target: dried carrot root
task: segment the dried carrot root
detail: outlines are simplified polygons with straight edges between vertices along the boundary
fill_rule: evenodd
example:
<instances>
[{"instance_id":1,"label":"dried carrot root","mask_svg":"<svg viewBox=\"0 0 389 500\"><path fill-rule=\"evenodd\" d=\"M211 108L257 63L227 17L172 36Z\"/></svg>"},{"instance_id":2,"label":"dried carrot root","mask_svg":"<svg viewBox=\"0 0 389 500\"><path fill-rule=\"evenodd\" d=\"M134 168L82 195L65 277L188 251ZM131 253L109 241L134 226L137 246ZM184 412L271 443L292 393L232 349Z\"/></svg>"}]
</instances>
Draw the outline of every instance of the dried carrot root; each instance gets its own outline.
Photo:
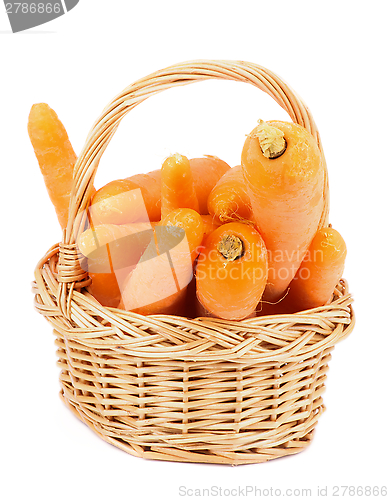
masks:
<instances>
[{"instance_id":1,"label":"dried carrot root","mask_svg":"<svg viewBox=\"0 0 389 500\"><path fill-rule=\"evenodd\" d=\"M134 222L159 221L161 217L161 173L159 169L146 174L137 174L129 178L116 180L110 182L98 190L92 198L90 213L94 225L111 223L114 224L125 224Z\"/></svg>"},{"instance_id":2,"label":"dried carrot root","mask_svg":"<svg viewBox=\"0 0 389 500\"><path fill-rule=\"evenodd\" d=\"M203 215L208 214L207 201L212 189L223 175L230 170L230 166L222 160L214 156L208 155L202 158L194 158L189 160L194 182L195 190L199 205L199 213Z\"/></svg>"},{"instance_id":3,"label":"dried carrot root","mask_svg":"<svg viewBox=\"0 0 389 500\"><path fill-rule=\"evenodd\" d=\"M163 220L170 212L178 208L189 208L199 212L199 204L195 190L193 177L189 161L186 157L176 153L165 160L161 169L161 216Z\"/></svg>"},{"instance_id":4,"label":"dried carrot root","mask_svg":"<svg viewBox=\"0 0 389 500\"><path fill-rule=\"evenodd\" d=\"M207 314L229 320L239 320L252 316L261 298L267 281L267 252L263 241L259 233L252 226L243 223L233 222L221 226L208 236L205 247L199 255L196 272L197 297Z\"/></svg>"},{"instance_id":5,"label":"dried carrot root","mask_svg":"<svg viewBox=\"0 0 389 500\"><path fill-rule=\"evenodd\" d=\"M221 223L244 220L252 220L252 211L251 204L245 181L243 175L242 167L239 165L228 170L219 180L210 193L208 200L208 208L209 214L219 219Z\"/></svg>"},{"instance_id":6,"label":"dried carrot root","mask_svg":"<svg viewBox=\"0 0 389 500\"><path fill-rule=\"evenodd\" d=\"M193 277L193 262L203 237L203 223L200 215L191 209L179 209L172 212L155 227L155 241L151 242L142 256L138 264L125 280L122 291L122 299L119 307L146 315L153 314L172 314L185 315L185 300L187 287Z\"/></svg>"},{"instance_id":7,"label":"dried carrot root","mask_svg":"<svg viewBox=\"0 0 389 500\"><path fill-rule=\"evenodd\" d=\"M306 129L296 124L276 121L266 123L261 121L246 139L242 153L243 172L251 202L254 220L264 240L269 253L269 270L268 283L264 295L265 300L275 301L282 297L298 269L317 230L324 206L324 187L325 169L322 155L314 138Z\"/></svg>"},{"instance_id":8,"label":"dried carrot root","mask_svg":"<svg viewBox=\"0 0 389 500\"><path fill-rule=\"evenodd\" d=\"M63 125L54 111L46 103L40 103L32 106L29 116L28 123L28 131L31 142L40 167L49 196L55 208L58 220L62 228L66 228L68 217L70 196L73 180L73 171L77 158L69 140L68 135Z\"/></svg>"}]
</instances>

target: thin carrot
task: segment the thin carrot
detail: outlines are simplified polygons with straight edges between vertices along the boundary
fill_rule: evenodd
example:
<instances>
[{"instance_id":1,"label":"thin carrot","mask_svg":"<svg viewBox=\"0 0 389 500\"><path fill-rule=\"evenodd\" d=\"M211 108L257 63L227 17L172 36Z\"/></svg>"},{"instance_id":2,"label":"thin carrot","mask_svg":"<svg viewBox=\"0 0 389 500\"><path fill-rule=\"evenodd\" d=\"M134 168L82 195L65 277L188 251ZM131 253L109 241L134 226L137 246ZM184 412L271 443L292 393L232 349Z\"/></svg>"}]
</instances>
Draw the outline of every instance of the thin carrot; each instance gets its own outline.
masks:
<instances>
[{"instance_id":1,"label":"thin carrot","mask_svg":"<svg viewBox=\"0 0 389 500\"><path fill-rule=\"evenodd\" d=\"M129 178L116 180L110 182L98 190L92 199L90 213L93 221L95 225L108 223L119 224L125 224L133 222L146 221L159 221L161 216L161 173L159 169L145 174L137 174Z\"/></svg>"},{"instance_id":2,"label":"thin carrot","mask_svg":"<svg viewBox=\"0 0 389 500\"><path fill-rule=\"evenodd\" d=\"M165 160L161 169L161 213L162 219L168 215L173 210L180 208L189 208L199 212L199 204L195 190L193 177L189 161L186 157L176 153Z\"/></svg>"},{"instance_id":3,"label":"thin carrot","mask_svg":"<svg viewBox=\"0 0 389 500\"><path fill-rule=\"evenodd\" d=\"M340 233L331 227L327 227L318 230L296 275L290 284L289 291L285 298L280 304L288 312L296 312L325 305L331 300L335 287L342 276L344 268L347 251L345 242Z\"/></svg>"},{"instance_id":4,"label":"thin carrot","mask_svg":"<svg viewBox=\"0 0 389 500\"><path fill-rule=\"evenodd\" d=\"M227 171L219 180L210 193L208 200L208 208L209 214L219 219L221 223L243 220L248 220L252 219L252 211L251 204L245 181L243 175L242 166L239 165Z\"/></svg>"},{"instance_id":5,"label":"thin carrot","mask_svg":"<svg viewBox=\"0 0 389 500\"><path fill-rule=\"evenodd\" d=\"M243 174L247 185L253 211L254 220L264 240L269 253L269 272L268 283L264 295L265 300L278 300L284 293L296 273L317 230L324 206L324 187L325 169L322 155L314 138L307 130L297 124L275 121L265 123L261 121L246 139L242 153Z\"/></svg>"},{"instance_id":6,"label":"thin carrot","mask_svg":"<svg viewBox=\"0 0 389 500\"><path fill-rule=\"evenodd\" d=\"M54 110L44 103L40 103L32 106L29 116L28 123L28 133L36 155L44 180L50 198L55 208L58 220L62 228L66 228L68 217L70 196L73 180L73 171L77 158L69 140L68 135L63 125Z\"/></svg>"},{"instance_id":7,"label":"thin carrot","mask_svg":"<svg viewBox=\"0 0 389 500\"><path fill-rule=\"evenodd\" d=\"M244 223L232 222L221 226L208 236L205 247L199 255L196 270L197 297L199 301L210 314L227 320L238 320L246 318L253 314L265 288L267 277L267 253L263 240L254 227Z\"/></svg>"},{"instance_id":8,"label":"thin carrot","mask_svg":"<svg viewBox=\"0 0 389 500\"><path fill-rule=\"evenodd\" d=\"M130 273L124 283L122 291L122 299L119 307L146 315L151 314L185 314L185 300L187 287L193 277L193 261L196 256L203 237L203 223L200 215L191 209L179 209L172 212L155 227L155 241L150 243L134 270Z\"/></svg>"},{"instance_id":9,"label":"thin carrot","mask_svg":"<svg viewBox=\"0 0 389 500\"><path fill-rule=\"evenodd\" d=\"M207 155L201 158L194 158L189 160L194 182L195 189L199 205L199 213L203 215L208 214L207 203L208 198L211 191L215 185L224 174L230 170L230 166L222 160L214 156Z\"/></svg>"}]
</instances>

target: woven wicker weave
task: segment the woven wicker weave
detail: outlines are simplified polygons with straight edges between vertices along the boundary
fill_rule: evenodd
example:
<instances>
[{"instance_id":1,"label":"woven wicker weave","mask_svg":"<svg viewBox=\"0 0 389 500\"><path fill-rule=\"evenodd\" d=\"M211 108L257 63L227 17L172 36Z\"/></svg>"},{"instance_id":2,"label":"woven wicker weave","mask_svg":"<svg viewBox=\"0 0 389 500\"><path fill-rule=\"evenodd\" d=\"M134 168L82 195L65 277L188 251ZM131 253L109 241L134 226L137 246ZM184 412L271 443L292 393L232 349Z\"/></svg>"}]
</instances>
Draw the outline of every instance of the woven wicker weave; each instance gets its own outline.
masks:
<instances>
[{"instance_id":1,"label":"woven wicker weave","mask_svg":"<svg viewBox=\"0 0 389 500\"><path fill-rule=\"evenodd\" d=\"M337 285L331 305L291 315L264 316L241 321L227 321L210 318L190 319L165 315L145 316L102 306L86 291L90 281L79 263L75 242L83 211L87 208L95 174L100 158L122 119L129 111L149 97L166 89L208 79L224 79L249 83L268 93L290 116L293 121L304 126L313 134L321 148L320 138L311 114L298 96L275 74L255 64L233 61L193 61L166 68L136 82L128 87L109 104L93 127L75 167L75 180L71 200L69 222L61 243L53 246L37 265L33 287L36 309L51 322L57 341L62 399L77 416L106 441L133 455L152 459L233 464L260 462L301 451L310 443L318 419L324 408L322 398L330 353L335 344L351 332L354 322L350 296L344 279ZM326 182L325 205L320 225L328 223L328 182Z\"/></svg>"}]
</instances>

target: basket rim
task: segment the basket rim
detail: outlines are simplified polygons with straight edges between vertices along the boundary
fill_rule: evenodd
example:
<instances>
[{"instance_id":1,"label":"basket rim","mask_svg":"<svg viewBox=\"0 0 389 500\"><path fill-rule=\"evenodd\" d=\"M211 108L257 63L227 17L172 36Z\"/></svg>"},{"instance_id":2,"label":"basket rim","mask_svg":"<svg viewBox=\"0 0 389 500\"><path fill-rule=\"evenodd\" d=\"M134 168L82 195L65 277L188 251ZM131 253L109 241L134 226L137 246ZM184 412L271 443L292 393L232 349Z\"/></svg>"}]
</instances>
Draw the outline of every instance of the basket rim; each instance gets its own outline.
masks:
<instances>
[{"instance_id":1,"label":"basket rim","mask_svg":"<svg viewBox=\"0 0 389 500\"><path fill-rule=\"evenodd\" d=\"M123 349L123 353L146 359L168 359L211 362L227 360L235 363L266 362L298 361L317 354L346 338L354 328L355 316L352 306L353 301L346 280L341 279L335 289L332 301L327 305L297 313L260 316L243 320L228 320L206 317L189 318L162 314L145 316L125 310L102 306L87 290L88 281L82 282L77 288L72 284L64 305L61 301L59 276L56 270L60 245L56 243L38 263L33 284L36 310L49 320L57 335L92 349ZM66 309L66 317L62 312L62 307Z\"/></svg>"}]
</instances>

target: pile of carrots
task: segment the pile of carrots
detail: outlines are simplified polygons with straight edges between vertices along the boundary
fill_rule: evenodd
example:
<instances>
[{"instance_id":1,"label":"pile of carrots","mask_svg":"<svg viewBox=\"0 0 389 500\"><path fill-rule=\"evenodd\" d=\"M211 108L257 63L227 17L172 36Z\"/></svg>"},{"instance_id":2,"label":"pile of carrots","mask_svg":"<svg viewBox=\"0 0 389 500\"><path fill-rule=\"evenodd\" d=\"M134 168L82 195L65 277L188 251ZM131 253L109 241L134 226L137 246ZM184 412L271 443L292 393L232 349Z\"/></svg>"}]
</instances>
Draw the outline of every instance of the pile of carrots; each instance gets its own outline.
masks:
<instances>
[{"instance_id":1,"label":"pile of carrots","mask_svg":"<svg viewBox=\"0 0 389 500\"><path fill-rule=\"evenodd\" d=\"M190 317L209 316L230 320L239 320L265 314L292 313L325 305L332 300L334 289L342 275L346 256L346 246L341 234L330 226L319 228L324 207L325 173L324 159L313 136L303 127L290 122L260 120L244 142L241 157L241 164L232 168L214 155L191 159L177 153L168 157L159 169L110 182L93 193L85 224L77 238L77 245L83 257L82 264L88 271L91 281L88 291L104 306L124 309L141 314L169 314ZM76 158L65 129L55 112L46 104L35 104L29 114L28 131L50 197L62 229L67 225L70 195Z\"/></svg>"}]
</instances>

